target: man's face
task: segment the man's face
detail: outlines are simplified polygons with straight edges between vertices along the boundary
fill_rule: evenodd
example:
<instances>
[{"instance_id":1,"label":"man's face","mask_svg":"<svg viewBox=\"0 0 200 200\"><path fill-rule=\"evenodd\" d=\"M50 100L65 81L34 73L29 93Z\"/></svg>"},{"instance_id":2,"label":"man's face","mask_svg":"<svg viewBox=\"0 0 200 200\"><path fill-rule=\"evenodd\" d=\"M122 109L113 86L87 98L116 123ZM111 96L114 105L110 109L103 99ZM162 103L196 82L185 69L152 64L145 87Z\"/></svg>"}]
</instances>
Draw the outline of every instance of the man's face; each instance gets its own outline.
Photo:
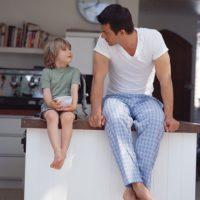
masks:
<instances>
[{"instance_id":1,"label":"man's face","mask_svg":"<svg viewBox=\"0 0 200 200\"><path fill-rule=\"evenodd\" d=\"M116 33L111 29L110 24L105 24L101 26L102 30L102 34L101 38L102 36L110 46L114 45L118 43L118 34L114 34Z\"/></svg>"}]
</instances>

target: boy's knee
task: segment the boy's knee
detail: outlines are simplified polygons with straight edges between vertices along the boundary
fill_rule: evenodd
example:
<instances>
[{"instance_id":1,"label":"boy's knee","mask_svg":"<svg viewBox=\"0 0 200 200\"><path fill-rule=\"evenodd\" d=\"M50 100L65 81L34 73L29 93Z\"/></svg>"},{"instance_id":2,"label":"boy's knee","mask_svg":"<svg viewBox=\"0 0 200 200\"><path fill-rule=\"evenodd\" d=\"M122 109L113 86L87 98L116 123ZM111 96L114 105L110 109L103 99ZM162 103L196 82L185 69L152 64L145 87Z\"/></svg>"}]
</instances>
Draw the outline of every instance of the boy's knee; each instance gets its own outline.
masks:
<instances>
[{"instance_id":1,"label":"boy's knee","mask_svg":"<svg viewBox=\"0 0 200 200\"><path fill-rule=\"evenodd\" d=\"M55 112L50 112L46 113L46 120L49 121L54 121L58 120L58 114Z\"/></svg>"},{"instance_id":2,"label":"boy's knee","mask_svg":"<svg viewBox=\"0 0 200 200\"><path fill-rule=\"evenodd\" d=\"M61 118L61 122L74 122L72 121L76 118L75 117L74 113L68 112L70 113L63 113L60 118Z\"/></svg>"}]
</instances>

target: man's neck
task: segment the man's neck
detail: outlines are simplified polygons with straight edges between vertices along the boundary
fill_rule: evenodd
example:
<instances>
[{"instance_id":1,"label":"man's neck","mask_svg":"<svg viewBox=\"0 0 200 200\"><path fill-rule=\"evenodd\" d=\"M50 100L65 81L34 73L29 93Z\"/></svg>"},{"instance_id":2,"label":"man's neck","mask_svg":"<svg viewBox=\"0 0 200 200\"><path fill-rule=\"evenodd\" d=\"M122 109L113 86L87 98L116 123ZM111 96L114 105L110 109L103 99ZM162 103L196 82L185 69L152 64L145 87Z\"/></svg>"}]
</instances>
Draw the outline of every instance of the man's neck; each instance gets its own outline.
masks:
<instances>
[{"instance_id":1,"label":"man's neck","mask_svg":"<svg viewBox=\"0 0 200 200\"><path fill-rule=\"evenodd\" d=\"M124 37L124 38L120 45L122 46L129 55L134 56L134 55L136 51L138 40L137 31L132 32L134 33L128 34L125 36Z\"/></svg>"}]
</instances>

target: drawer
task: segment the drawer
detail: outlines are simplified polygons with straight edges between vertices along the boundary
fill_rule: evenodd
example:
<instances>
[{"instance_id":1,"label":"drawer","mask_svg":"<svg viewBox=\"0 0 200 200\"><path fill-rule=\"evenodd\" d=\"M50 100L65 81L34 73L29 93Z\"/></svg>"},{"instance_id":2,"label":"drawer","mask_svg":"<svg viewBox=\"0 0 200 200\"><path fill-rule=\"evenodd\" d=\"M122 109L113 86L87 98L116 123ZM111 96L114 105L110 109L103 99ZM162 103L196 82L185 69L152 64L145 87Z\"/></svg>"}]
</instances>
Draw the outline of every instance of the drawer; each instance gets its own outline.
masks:
<instances>
[{"instance_id":1,"label":"drawer","mask_svg":"<svg viewBox=\"0 0 200 200\"><path fill-rule=\"evenodd\" d=\"M0 157L2 157L5 153L5 157L7 154L8 156L11 155L15 156L16 153L16 156L24 156L23 147L23 145L21 143L21 138L22 138L21 136L17 137L1 137L0 135Z\"/></svg>"},{"instance_id":2,"label":"drawer","mask_svg":"<svg viewBox=\"0 0 200 200\"><path fill-rule=\"evenodd\" d=\"M21 128L21 119L19 118L0 118L0 126L1 128L0 133L15 134L23 134L25 130L26 129Z\"/></svg>"},{"instance_id":3,"label":"drawer","mask_svg":"<svg viewBox=\"0 0 200 200\"><path fill-rule=\"evenodd\" d=\"M0 157L0 179L5 178L20 178L24 179L25 160L25 158L23 157L16 157L18 158L10 157Z\"/></svg>"}]
</instances>

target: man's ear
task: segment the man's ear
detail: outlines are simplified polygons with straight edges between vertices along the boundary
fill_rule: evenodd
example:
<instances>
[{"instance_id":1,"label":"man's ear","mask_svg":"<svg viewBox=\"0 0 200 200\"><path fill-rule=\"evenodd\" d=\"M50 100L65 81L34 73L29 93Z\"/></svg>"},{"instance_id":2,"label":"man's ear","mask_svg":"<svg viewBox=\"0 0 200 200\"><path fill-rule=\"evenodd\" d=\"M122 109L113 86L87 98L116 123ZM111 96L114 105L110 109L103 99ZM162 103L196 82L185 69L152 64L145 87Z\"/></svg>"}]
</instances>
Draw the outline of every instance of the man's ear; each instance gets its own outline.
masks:
<instances>
[{"instance_id":1,"label":"man's ear","mask_svg":"<svg viewBox=\"0 0 200 200\"><path fill-rule=\"evenodd\" d=\"M127 32L123 29L122 28L119 32L120 35L125 35L126 33Z\"/></svg>"}]
</instances>

